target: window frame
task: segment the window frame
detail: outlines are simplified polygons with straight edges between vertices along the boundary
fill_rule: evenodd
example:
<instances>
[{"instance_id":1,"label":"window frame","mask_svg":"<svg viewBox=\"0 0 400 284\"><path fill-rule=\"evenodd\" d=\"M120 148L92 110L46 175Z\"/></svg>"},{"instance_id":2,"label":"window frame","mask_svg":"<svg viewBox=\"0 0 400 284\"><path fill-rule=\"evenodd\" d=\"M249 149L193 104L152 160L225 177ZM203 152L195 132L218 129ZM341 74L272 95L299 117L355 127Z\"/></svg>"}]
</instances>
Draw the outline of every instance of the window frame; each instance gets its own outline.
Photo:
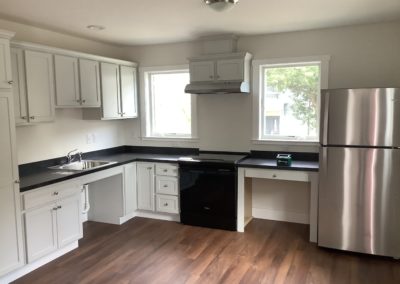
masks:
<instances>
[{"instance_id":1,"label":"window frame","mask_svg":"<svg viewBox=\"0 0 400 284\"><path fill-rule=\"evenodd\" d=\"M155 133L152 128L154 119L154 97L151 91L151 75L156 74L189 73L189 65L178 65L174 66L167 66L145 67L139 67L141 98L141 108L146 111L142 112L141 119L142 140L152 140L175 141L190 141L197 140L197 99L195 95L191 94L191 134L187 135L176 133L164 134L166 133Z\"/></svg>"},{"instance_id":2,"label":"window frame","mask_svg":"<svg viewBox=\"0 0 400 284\"><path fill-rule=\"evenodd\" d=\"M328 55L322 55L320 56L313 56L289 58L279 58L271 59L253 60L252 66L253 68L253 143L258 144L275 144L283 145L281 144L292 145L319 145L319 139L318 134L316 140L300 140L295 137L283 135L270 135L264 136L263 133L264 122L262 121L263 117L264 93L264 72L267 67L289 67L313 65L319 65L320 69L320 89L328 89L328 76L330 56ZM319 132L319 120L320 100L320 96L318 96L317 111L317 133Z\"/></svg>"}]
</instances>

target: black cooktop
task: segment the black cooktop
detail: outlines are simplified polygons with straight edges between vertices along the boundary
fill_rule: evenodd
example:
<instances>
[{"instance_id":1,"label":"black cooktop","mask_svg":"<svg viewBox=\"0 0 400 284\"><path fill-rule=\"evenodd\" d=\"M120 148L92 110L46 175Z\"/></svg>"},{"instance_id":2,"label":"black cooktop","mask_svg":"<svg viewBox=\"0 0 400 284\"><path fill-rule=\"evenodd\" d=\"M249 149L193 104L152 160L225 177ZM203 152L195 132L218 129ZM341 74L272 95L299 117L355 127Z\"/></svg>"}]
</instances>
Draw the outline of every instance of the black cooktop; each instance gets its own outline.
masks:
<instances>
[{"instance_id":1,"label":"black cooktop","mask_svg":"<svg viewBox=\"0 0 400 284\"><path fill-rule=\"evenodd\" d=\"M202 163L200 162L209 163L229 163L234 164L240 160L246 157L246 155L225 154L213 153L201 153L197 155L186 156L180 157L177 162L197 162Z\"/></svg>"}]
</instances>

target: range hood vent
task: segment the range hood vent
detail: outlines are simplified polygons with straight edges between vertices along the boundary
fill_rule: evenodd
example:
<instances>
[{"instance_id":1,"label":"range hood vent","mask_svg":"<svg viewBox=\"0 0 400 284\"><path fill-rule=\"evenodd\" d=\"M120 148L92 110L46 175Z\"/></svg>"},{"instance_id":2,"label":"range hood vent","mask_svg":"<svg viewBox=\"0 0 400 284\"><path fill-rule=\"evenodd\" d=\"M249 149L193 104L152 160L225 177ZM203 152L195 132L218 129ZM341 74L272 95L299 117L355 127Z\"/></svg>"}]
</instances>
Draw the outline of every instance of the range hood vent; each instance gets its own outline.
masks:
<instances>
[{"instance_id":1,"label":"range hood vent","mask_svg":"<svg viewBox=\"0 0 400 284\"><path fill-rule=\"evenodd\" d=\"M198 94L198 95L203 94L230 94L239 93L248 94L250 91L249 82L241 82L235 81L237 82L214 82L194 83L188 84L185 89L185 93Z\"/></svg>"}]
</instances>

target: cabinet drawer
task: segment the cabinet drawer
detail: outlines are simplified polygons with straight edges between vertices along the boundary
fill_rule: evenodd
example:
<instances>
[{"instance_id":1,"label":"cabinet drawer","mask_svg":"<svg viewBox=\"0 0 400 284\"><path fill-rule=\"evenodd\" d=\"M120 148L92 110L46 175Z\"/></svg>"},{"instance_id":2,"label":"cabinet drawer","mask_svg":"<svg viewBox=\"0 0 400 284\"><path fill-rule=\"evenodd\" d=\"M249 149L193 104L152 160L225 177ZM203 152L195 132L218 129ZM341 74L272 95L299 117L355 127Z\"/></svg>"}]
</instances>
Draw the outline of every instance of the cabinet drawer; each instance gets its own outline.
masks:
<instances>
[{"instance_id":1,"label":"cabinet drawer","mask_svg":"<svg viewBox=\"0 0 400 284\"><path fill-rule=\"evenodd\" d=\"M173 213L179 213L179 209L178 198L177 196L161 195L156 195L156 208L158 212Z\"/></svg>"},{"instance_id":2,"label":"cabinet drawer","mask_svg":"<svg viewBox=\"0 0 400 284\"><path fill-rule=\"evenodd\" d=\"M275 170L263 169L246 169L245 172L245 177L260 178L275 179L280 180L299 181L308 182L309 178L308 173L302 171L284 170L279 169Z\"/></svg>"},{"instance_id":3,"label":"cabinet drawer","mask_svg":"<svg viewBox=\"0 0 400 284\"><path fill-rule=\"evenodd\" d=\"M157 176L156 179L156 192L160 194L177 195L178 195L178 181L176 177L169 177L161 176Z\"/></svg>"},{"instance_id":4,"label":"cabinet drawer","mask_svg":"<svg viewBox=\"0 0 400 284\"><path fill-rule=\"evenodd\" d=\"M62 185L55 185L39 189L32 192L29 192L23 195L23 209L25 210L51 202L68 197L80 191L80 187L75 184L64 184Z\"/></svg>"},{"instance_id":5,"label":"cabinet drawer","mask_svg":"<svg viewBox=\"0 0 400 284\"><path fill-rule=\"evenodd\" d=\"M169 176L177 176L178 174L178 166L173 164L163 164L159 163L161 164L156 164L156 175Z\"/></svg>"}]
</instances>

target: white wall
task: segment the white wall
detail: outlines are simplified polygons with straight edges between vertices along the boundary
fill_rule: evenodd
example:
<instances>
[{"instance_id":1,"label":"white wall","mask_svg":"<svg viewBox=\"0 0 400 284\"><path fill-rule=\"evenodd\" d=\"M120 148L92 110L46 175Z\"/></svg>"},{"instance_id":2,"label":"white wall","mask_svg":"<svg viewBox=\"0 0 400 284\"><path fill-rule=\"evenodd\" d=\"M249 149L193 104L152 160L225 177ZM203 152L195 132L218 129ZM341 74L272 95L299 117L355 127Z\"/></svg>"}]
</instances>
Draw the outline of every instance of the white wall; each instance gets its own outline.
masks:
<instances>
[{"instance_id":1,"label":"white wall","mask_svg":"<svg viewBox=\"0 0 400 284\"><path fill-rule=\"evenodd\" d=\"M124 128L124 124L120 121L82 121L82 110L66 109L60 109L56 111L56 121L53 123L48 123L30 126L17 127L17 141L18 163L21 164L46 159L63 156L70 150L77 148L82 151L90 151L110 147L125 145ZM10 30L16 32L15 40L25 41L84 52L105 56L124 59L123 53L121 47L63 34L5 20L0 19L0 29ZM96 138L93 143L88 144L86 138L86 134L94 134Z\"/></svg>"},{"instance_id":2,"label":"white wall","mask_svg":"<svg viewBox=\"0 0 400 284\"><path fill-rule=\"evenodd\" d=\"M318 55L330 55L329 88L392 86L400 86L400 22L386 23L297 32L255 36L239 37L238 50L251 52L255 59L263 59L296 57ZM211 150L247 151L251 149L270 149L283 151L296 150L318 151L318 147L293 147L256 145L251 142L252 134L252 97L247 95L207 95L198 97L199 143L188 143L164 142L163 145L182 146L198 146L202 149ZM132 60L138 61L142 67L187 64L187 57L199 55L201 51L198 41L188 43L167 44L126 48L127 56ZM126 123L127 133L127 142L134 145L161 145L157 142L140 140L140 131L139 120L134 123Z\"/></svg>"}]
</instances>

